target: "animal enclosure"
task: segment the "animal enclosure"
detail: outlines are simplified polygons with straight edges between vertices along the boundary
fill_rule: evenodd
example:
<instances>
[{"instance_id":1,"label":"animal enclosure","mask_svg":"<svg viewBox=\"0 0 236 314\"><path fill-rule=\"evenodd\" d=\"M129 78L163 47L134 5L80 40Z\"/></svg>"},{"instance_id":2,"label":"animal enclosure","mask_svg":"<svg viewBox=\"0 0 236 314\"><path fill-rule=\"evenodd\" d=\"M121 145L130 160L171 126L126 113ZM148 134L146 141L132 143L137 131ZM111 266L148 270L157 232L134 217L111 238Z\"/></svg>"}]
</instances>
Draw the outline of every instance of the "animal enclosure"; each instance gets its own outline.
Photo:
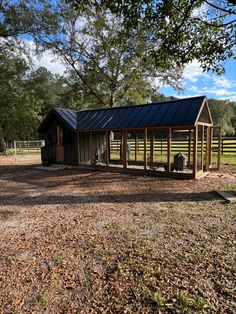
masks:
<instances>
[{"instance_id":1,"label":"animal enclosure","mask_svg":"<svg viewBox=\"0 0 236 314\"><path fill-rule=\"evenodd\" d=\"M46 144L42 149L42 159L44 163L59 163L89 167L108 168L113 171L144 173L160 176L190 178L198 178L206 171L213 169L220 169L221 135L220 127L214 127L206 97L197 97L144 105L102 109L82 110L78 111L65 109L52 109L38 130ZM212 157L212 140L215 132L217 136L217 144L213 147L217 149L217 161L213 168ZM117 144L116 151L113 150L115 140Z\"/></svg>"}]
</instances>

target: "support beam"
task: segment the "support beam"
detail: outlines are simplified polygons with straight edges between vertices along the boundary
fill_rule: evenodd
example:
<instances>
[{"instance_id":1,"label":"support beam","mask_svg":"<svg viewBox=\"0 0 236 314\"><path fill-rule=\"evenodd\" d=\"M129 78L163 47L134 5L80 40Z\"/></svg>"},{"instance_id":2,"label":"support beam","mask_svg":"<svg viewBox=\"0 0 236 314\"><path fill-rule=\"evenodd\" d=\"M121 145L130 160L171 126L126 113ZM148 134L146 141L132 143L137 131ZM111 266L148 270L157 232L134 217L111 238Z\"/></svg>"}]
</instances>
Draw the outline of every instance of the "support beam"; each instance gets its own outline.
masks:
<instances>
[{"instance_id":1,"label":"support beam","mask_svg":"<svg viewBox=\"0 0 236 314\"><path fill-rule=\"evenodd\" d=\"M198 141L198 127L197 125L194 129L193 140L193 173L195 179L197 176L197 157Z\"/></svg>"},{"instance_id":2,"label":"support beam","mask_svg":"<svg viewBox=\"0 0 236 314\"><path fill-rule=\"evenodd\" d=\"M155 132L153 131L151 131L151 135L150 148L150 161L151 165L153 164L154 160L154 148L155 136Z\"/></svg>"},{"instance_id":3,"label":"support beam","mask_svg":"<svg viewBox=\"0 0 236 314\"><path fill-rule=\"evenodd\" d=\"M204 159L203 161L204 157L204 125L202 125L201 128L201 168L203 172L203 167Z\"/></svg>"},{"instance_id":4,"label":"support beam","mask_svg":"<svg viewBox=\"0 0 236 314\"><path fill-rule=\"evenodd\" d=\"M147 130L145 127L144 134L144 170L147 170Z\"/></svg>"},{"instance_id":5,"label":"support beam","mask_svg":"<svg viewBox=\"0 0 236 314\"><path fill-rule=\"evenodd\" d=\"M78 162L78 166L80 163L80 138L79 140L80 136L79 137L80 133L78 131L77 136L77 148L78 160L77 158Z\"/></svg>"},{"instance_id":6,"label":"support beam","mask_svg":"<svg viewBox=\"0 0 236 314\"><path fill-rule=\"evenodd\" d=\"M120 135L120 161L124 160L123 159L123 133L121 130Z\"/></svg>"},{"instance_id":7,"label":"support beam","mask_svg":"<svg viewBox=\"0 0 236 314\"><path fill-rule=\"evenodd\" d=\"M218 130L219 130L218 133L218 154L217 158L218 156L217 161L217 170L221 169L220 168L221 154L221 128L219 125Z\"/></svg>"},{"instance_id":8,"label":"support beam","mask_svg":"<svg viewBox=\"0 0 236 314\"><path fill-rule=\"evenodd\" d=\"M123 145L122 145L123 147L122 152L123 152L122 156L123 160L123 167L125 170L128 166L127 155L127 130L123 130L125 131L122 131L122 141Z\"/></svg>"},{"instance_id":9,"label":"support beam","mask_svg":"<svg viewBox=\"0 0 236 314\"><path fill-rule=\"evenodd\" d=\"M191 129L189 130L188 141L188 163L190 166L191 162L191 149L192 135Z\"/></svg>"},{"instance_id":10,"label":"support beam","mask_svg":"<svg viewBox=\"0 0 236 314\"><path fill-rule=\"evenodd\" d=\"M92 131L90 131L89 134L89 159L92 164L93 156L94 158L93 153L93 144L92 135Z\"/></svg>"},{"instance_id":11,"label":"support beam","mask_svg":"<svg viewBox=\"0 0 236 314\"><path fill-rule=\"evenodd\" d=\"M167 171L170 172L171 172L171 128L168 128L168 136L167 151Z\"/></svg>"},{"instance_id":12,"label":"support beam","mask_svg":"<svg viewBox=\"0 0 236 314\"><path fill-rule=\"evenodd\" d=\"M106 131L106 164L108 168L109 164L109 160L110 162L109 157L109 153L110 149L109 144L110 144L109 137L109 131Z\"/></svg>"},{"instance_id":13,"label":"support beam","mask_svg":"<svg viewBox=\"0 0 236 314\"><path fill-rule=\"evenodd\" d=\"M213 129L214 128L210 127L210 137L209 142L210 140L209 153L209 164L211 167L212 163L212 148L213 134Z\"/></svg>"},{"instance_id":14,"label":"support beam","mask_svg":"<svg viewBox=\"0 0 236 314\"><path fill-rule=\"evenodd\" d=\"M206 144L205 159L205 171L208 171L209 170L210 160L210 136L211 128L209 127L207 127L206 132Z\"/></svg>"},{"instance_id":15,"label":"support beam","mask_svg":"<svg viewBox=\"0 0 236 314\"><path fill-rule=\"evenodd\" d=\"M138 133L136 130L135 137L135 163L137 160L137 151L138 137Z\"/></svg>"}]
</instances>

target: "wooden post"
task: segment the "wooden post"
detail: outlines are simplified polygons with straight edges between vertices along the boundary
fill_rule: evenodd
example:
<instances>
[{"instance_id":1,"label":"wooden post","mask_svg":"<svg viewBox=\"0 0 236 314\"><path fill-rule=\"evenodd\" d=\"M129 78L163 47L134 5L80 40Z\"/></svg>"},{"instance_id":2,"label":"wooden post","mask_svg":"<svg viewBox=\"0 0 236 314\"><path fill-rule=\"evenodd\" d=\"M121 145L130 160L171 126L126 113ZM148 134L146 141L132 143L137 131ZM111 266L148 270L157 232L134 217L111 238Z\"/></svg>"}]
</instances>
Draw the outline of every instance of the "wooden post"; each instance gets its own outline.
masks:
<instances>
[{"instance_id":1,"label":"wooden post","mask_svg":"<svg viewBox=\"0 0 236 314\"><path fill-rule=\"evenodd\" d=\"M152 165L154 161L154 145L155 137L155 133L153 130L151 133L150 151L150 164Z\"/></svg>"},{"instance_id":2,"label":"wooden post","mask_svg":"<svg viewBox=\"0 0 236 314\"><path fill-rule=\"evenodd\" d=\"M109 144L110 144L109 141L109 131L106 131L106 164L108 168L109 164L109 149L110 151Z\"/></svg>"},{"instance_id":3,"label":"wooden post","mask_svg":"<svg viewBox=\"0 0 236 314\"><path fill-rule=\"evenodd\" d=\"M79 131L77 134L77 146L78 160L78 164L80 164L80 144L79 135Z\"/></svg>"},{"instance_id":4,"label":"wooden post","mask_svg":"<svg viewBox=\"0 0 236 314\"><path fill-rule=\"evenodd\" d=\"M210 128L209 135L210 133L209 140L209 164L211 167L212 163L212 148L213 134L213 129L211 126Z\"/></svg>"},{"instance_id":5,"label":"wooden post","mask_svg":"<svg viewBox=\"0 0 236 314\"><path fill-rule=\"evenodd\" d=\"M221 152L221 128L219 125L218 130L219 130L218 135L218 151L217 166L217 170L221 169L220 168Z\"/></svg>"},{"instance_id":6,"label":"wooden post","mask_svg":"<svg viewBox=\"0 0 236 314\"><path fill-rule=\"evenodd\" d=\"M167 146L168 144L167 151L167 171L170 172L171 172L171 128L168 128L168 142Z\"/></svg>"},{"instance_id":7,"label":"wooden post","mask_svg":"<svg viewBox=\"0 0 236 314\"><path fill-rule=\"evenodd\" d=\"M137 160L137 149L138 137L138 133L136 130L135 137L135 163Z\"/></svg>"},{"instance_id":8,"label":"wooden post","mask_svg":"<svg viewBox=\"0 0 236 314\"><path fill-rule=\"evenodd\" d=\"M127 155L127 130L123 130L125 131L122 131L122 139L123 147L122 152L123 154L122 153L123 163L123 167L125 170L128 166Z\"/></svg>"},{"instance_id":9,"label":"wooden post","mask_svg":"<svg viewBox=\"0 0 236 314\"><path fill-rule=\"evenodd\" d=\"M188 163L190 166L191 162L191 148L192 134L191 129L189 130L188 143Z\"/></svg>"},{"instance_id":10,"label":"wooden post","mask_svg":"<svg viewBox=\"0 0 236 314\"><path fill-rule=\"evenodd\" d=\"M203 164L204 150L204 125L202 125L201 134L201 168L203 172Z\"/></svg>"},{"instance_id":11,"label":"wooden post","mask_svg":"<svg viewBox=\"0 0 236 314\"><path fill-rule=\"evenodd\" d=\"M197 125L194 129L193 142L193 173L195 179L197 175L197 157L198 141L198 127Z\"/></svg>"},{"instance_id":12,"label":"wooden post","mask_svg":"<svg viewBox=\"0 0 236 314\"><path fill-rule=\"evenodd\" d=\"M123 132L120 132L121 136L120 134L120 161L124 160L123 159Z\"/></svg>"},{"instance_id":13,"label":"wooden post","mask_svg":"<svg viewBox=\"0 0 236 314\"><path fill-rule=\"evenodd\" d=\"M145 128L144 133L144 170L147 170L147 128Z\"/></svg>"},{"instance_id":14,"label":"wooden post","mask_svg":"<svg viewBox=\"0 0 236 314\"><path fill-rule=\"evenodd\" d=\"M205 171L208 171L209 170L210 158L210 136L211 128L209 127L207 127L206 132L206 144L205 159Z\"/></svg>"},{"instance_id":15,"label":"wooden post","mask_svg":"<svg viewBox=\"0 0 236 314\"><path fill-rule=\"evenodd\" d=\"M93 148L92 135L92 131L90 131L89 134L89 159L92 164L93 154Z\"/></svg>"}]
</instances>

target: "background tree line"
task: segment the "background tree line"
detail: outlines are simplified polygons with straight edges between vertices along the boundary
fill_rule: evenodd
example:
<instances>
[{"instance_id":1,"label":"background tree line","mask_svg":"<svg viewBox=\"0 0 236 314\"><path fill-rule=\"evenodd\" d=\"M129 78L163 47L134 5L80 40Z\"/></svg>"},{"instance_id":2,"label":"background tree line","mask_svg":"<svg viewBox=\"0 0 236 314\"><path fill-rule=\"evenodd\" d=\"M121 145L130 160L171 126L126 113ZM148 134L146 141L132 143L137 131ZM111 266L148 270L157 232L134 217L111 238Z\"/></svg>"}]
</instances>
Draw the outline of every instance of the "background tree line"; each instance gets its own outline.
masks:
<instances>
[{"instance_id":1,"label":"background tree line","mask_svg":"<svg viewBox=\"0 0 236 314\"><path fill-rule=\"evenodd\" d=\"M0 152L5 150L5 141L37 138L36 128L50 109L54 107L76 108L109 107L142 103L169 99L158 93L158 85L164 83L180 91L182 90L182 75L184 66L195 59L199 60L204 70L212 70L219 74L223 73L222 61L233 55L234 31L235 22L234 18L235 6L229 1L207 1L208 9L202 14L195 14L206 1L186 1L178 2L170 0L166 1L82 1L18 0L14 1L0 0ZM236 104L225 100L209 100L214 122L223 126L224 134L230 135L235 133ZM37 56L47 50L53 52L65 65L68 71L63 75L55 75L44 68L34 69L28 47L33 46Z\"/></svg>"}]
</instances>

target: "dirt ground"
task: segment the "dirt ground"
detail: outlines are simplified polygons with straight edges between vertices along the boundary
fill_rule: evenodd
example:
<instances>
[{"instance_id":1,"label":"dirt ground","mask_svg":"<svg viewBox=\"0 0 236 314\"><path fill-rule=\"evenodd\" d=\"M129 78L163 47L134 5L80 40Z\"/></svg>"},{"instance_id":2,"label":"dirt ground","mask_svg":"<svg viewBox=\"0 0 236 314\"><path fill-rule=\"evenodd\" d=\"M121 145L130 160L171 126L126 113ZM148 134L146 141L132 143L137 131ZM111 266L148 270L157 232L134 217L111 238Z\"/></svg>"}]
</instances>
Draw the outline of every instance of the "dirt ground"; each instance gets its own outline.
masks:
<instances>
[{"instance_id":1,"label":"dirt ground","mask_svg":"<svg viewBox=\"0 0 236 314\"><path fill-rule=\"evenodd\" d=\"M178 180L94 171L76 170L65 170L49 171L37 170L31 165L14 164L9 157L0 157L0 313L8 314L37 313L211 313L236 313L236 204L226 204L213 190L220 188L227 189L236 189L236 167L223 166L221 176L214 174L200 180Z\"/></svg>"}]
</instances>

